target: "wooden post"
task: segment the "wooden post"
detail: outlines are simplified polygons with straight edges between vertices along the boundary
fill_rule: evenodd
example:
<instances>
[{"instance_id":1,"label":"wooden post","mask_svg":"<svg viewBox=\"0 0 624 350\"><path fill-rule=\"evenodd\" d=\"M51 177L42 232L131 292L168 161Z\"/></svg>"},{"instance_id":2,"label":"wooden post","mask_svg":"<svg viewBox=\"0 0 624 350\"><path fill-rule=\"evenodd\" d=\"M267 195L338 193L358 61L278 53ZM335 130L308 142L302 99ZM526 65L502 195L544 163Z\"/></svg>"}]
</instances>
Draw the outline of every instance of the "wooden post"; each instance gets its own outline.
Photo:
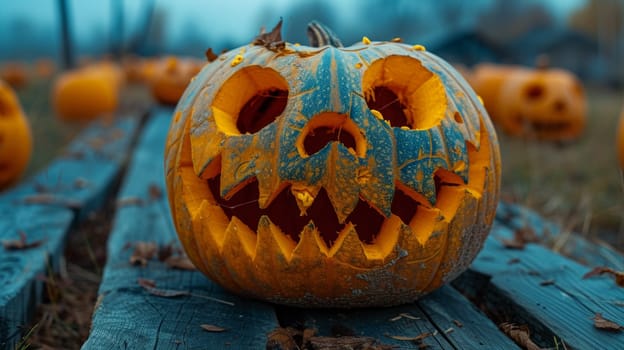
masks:
<instances>
[{"instance_id":1,"label":"wooden post","mask_svg":"<svg viewBox=\"0 0 624 350\"><path fill-rule=\"evenodd\" d=\"M62 60L64 69L69 69L73 68L75 64L72 49L71 30L69 20L70 20L69 15L68 3L67 0L59 0L59 9L61 29Z\"/></svg>"}]
</instances>

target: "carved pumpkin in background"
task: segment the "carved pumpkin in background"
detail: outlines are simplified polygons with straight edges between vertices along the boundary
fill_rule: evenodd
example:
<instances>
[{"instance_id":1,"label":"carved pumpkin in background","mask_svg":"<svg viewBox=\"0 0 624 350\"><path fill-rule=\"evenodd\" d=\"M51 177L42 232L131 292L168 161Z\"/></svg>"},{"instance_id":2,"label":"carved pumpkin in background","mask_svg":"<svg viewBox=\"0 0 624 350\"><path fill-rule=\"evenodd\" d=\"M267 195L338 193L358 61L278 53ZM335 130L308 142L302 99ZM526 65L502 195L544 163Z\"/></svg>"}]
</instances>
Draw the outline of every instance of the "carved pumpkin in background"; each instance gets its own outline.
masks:
<instances>
[{"instance_id":1,"label":"carved pumpkin in background","mask_svg":"<svg viewBox=\"0 0 624 350\"><path fill-rule=\"evenodd\" d=\"M171 56L165 58L157 65L155 70L151 79L150 85L152 96L160 103L168 105L176 105L193 77L200 71L204 63L197 60L189 59L182 59Z\"/></svg>"},{"instance_id":2,"label":"carved pumpkin in background","mask_svg":"<svg viewBox=\"0 0 624 350\"><path fill-rule=\"evenodd\" d=\"M119 66L111 62L103 62L95 64L91 64L81 68L65 72L55 79L52 91L53 106L57 117L65 121L78 122L89 121L104 115L110 115L117 109L119 102L119 92L125 80L123 72Z\"/></svg>"},{"instance_id":3,"label":"carved pumpkin in background","mask_svg":"<svg viewBox=\"0 0 624 350\"><path fill-rule=\"evenodd\" d=\"M566 70L551 68L531 69L522 67L504 66L496 66L487 64L475 68L471 76L471 82L476 92L483 98L484 103L494 122L500 125L506 133L516 136L526 136L549 141L566 141L578 138L584 130L586 121L586 99L583 87L579 81L573 74Z\"/></svg>"},{"instance_id":4,"label":"carved pumpkin in background","mask_svg":"<svg viewBox=\"0 0 624 350\"><path fill-rule=\"evenodd\" d=\"M300 46L278 41L258 41L229 52L206 65L186 90L175 111L167 141L165 162L167 191L177 232L191 260L204 274L234 293L284 304L319 307L345 307L400 304L411 301L443 285L466 269L480 249L493 221L499 192L500 168L498 141L485 110L465 80L447 62L417 46L391 42L362 42L346 48Z\"/></svg>"},{"instance_id":5,"label":"carved pumpkin in background","mask_svg":"<svg viewBox=\"0 0 624 350\"><path fill-rule=\"evenodd\" d=\"M31 157L32 149L32 140L31 129L27 119L24 114L16 94L8 84L0 79L0 189L4 189L16 182L21 176L26 169Z\"/></svg>"}]
</instances>

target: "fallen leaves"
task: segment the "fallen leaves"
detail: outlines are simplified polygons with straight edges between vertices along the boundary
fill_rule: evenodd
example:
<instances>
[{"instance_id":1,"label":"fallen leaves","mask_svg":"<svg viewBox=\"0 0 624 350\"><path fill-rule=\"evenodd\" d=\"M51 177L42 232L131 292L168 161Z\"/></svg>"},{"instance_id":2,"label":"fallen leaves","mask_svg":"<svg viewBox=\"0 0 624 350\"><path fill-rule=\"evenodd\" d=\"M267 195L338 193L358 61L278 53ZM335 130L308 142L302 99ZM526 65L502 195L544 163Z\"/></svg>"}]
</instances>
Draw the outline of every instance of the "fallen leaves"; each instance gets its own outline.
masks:
<instances>
[{"instance_id":1,"label":"fallen leaves","mask_svg":"<svg viewBox=\"0 0 624 350\"><path fill-rule=\"evenodd\" d=\"M17 240L2 240L2 244L5 250L9 251L14 250L23 250L37 247L44 243L44 239L39 240L35 240L30 242L28 242L26 233L23 231L18 231L20 238Z\"/></svg>"},{"instance_id":2,"label":"fallen leaves","mask_svg":"<svg viewBox=\"0 0 624 350\"><path fill-rule=\"evenodd\" d=\"M127 245L127 247L134 247L133 251L129 259L130 264L143 267L147 266L150 260L152 260L156 258L170 268L184 270L196 270L196 268L185 253L181 249L170 244L159 246L154 242L138 241Z\"/></svg>"},{"instance_id":3,"label":"fallen leaves","mask_svg":"<svg viewBox=\"0 0 624 350\"><path fill-rule=\"evenodd\" d=\"M529 330L526 325L520 326L514 324L508 323L503 323L498 326L503 332L518 344L518 345L527 350L542 350L542 348L540 347L531 340Z\"/></svg>"},{"instance_id":4,"label":"fallen leaves","mask_svg":"<svg viewBox=\"0 0 624 350\"><path fill-rule=\"evenodd\" d=\"M147 266L148 260L152 259L157 251L158 248L155 242L136 242L134 245L134 250L130 258L130 263L133 265Z\"/></svg>"},{"instance_id":5,"label":"fallen leaves","mask_svg":"<svg viewBox=\"0 0 624 350\"><path fill-rule=\"evenodd\" d=\"M302 330L289 327L284 328L277 328L268 334L267 338L266 349L295 350L315 350L319 349L332 350L350 349L355 350L389 350L394 348L389 345L380 344L377 340L371 337L361 336L316 336L316 329L306 328Z\"/></svg>"},{"instance_id":6,"label":"fallen leaves","mask_svg":"<svg viewBox=\"0 0 624 350\"><path fill-rule=\"evenodd\" d=\"M515 249L519 250L524 249L527 243L532 243L539 242L539 238L531 227L525 226L525 227L514 230L514 235L512 239L503 239L502 242L503 246L508 249Z\"/></svg>"},{"instance_id":7,"label":"fallen leaves","mask_svg":"<svg viewBox=\"0 0 624 350\"><path fill-rule=\"evenodd\" d=\"M232 302L224 300L201 294L193 293L189 291L185 290L179 290L158 288L155 280L151 279L143 278L138 278L137 281L138 285L142 287L148 293L159 297L170 298L174 298L184 296L190 296L204 299L212 301L231 306L236 305Z\"/></svg>"},{"instance_id":8,"label":"fallen leaves","mask_svg":"<svg viewBox=\"0 0 624 350\"><path fill-rule=\"evenodd\" d=\"M624 327L610 320L603 318L602 314L600 313L596 313L593 318L594 322L594 327L598 329L614 332L621 332L624 328Z\"/></svg>"},{"instance_id":9,"label":"fallen leaves","mask_svg":"<svg viewBox=\"0 0 624 350\"><path fill-rule=\"evenodd\" d=\"M585 279L596 276L601 276L599 275L607 274L611 275L614 279L616 284L621 287L624 287L624 272L618 271L608 267L602 266L598 266L593 269L585 274L582 278Z\"/></svg>"},{"instance_id":10,"label":"fallen leaves","mask_svg":"<svg viewBox=\"0 0 624 350\"><path fill-rule=\"evenodd\" d=\"M199 326L207 332L217 332L215 333L227 331L227 329L219 326L208 324L203 324Z\"/></svg>"}]
</instances>

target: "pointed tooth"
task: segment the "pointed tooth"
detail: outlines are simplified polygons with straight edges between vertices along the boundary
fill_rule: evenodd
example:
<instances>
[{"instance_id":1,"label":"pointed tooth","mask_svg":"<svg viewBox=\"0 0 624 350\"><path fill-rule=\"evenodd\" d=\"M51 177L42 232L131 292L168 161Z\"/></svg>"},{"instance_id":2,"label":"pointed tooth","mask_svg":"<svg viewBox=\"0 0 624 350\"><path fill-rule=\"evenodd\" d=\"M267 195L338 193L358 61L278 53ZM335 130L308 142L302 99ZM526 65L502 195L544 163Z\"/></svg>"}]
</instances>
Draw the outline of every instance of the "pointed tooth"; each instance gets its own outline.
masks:
<instances>
[{"instance_id":1,"label":"pointed tooth","mask_svg":"<svg viewBox=\"0 0 624 350\"><path fill-rule=\"evenodd\" d=\"M225 216L220 208L204 200L199 207L191 219L192 223L192 231L188 232L195 237L198 253L200 270L213 280L220 284L226 288L233 290L241 288L229 272L225 265L220 252L223 243L223 239L228 220ZM222 214L225 218L225 223L221 220L217 218ZM183 245L187 246L188 242Z\"/></svg>"},{"instance_id":2,"label":"pointed tooth","mask_svg":"<svg viewBox=\"0 0 624 350\"><path fill-rule=\"evenodd\" d=\"M313 203L319 192L321 188L321 184L313 185L308 185L295 183L291 185L290 190L295 199L300 210L301 215L306 215L307 210Z\"/></svg>"},{"instance_id":3,"label":"pointed tooth","mask_svg":"<svg viewBox=\"0 0 624 350\"><path fill-rule=\"evenodd\" d=\"M196 109L194 113L190 116L191 120L190 129L190 141L192 152L193 167L196 175L202 177L205 171L213 161L217 158L222 149L222 145L225 140L225 135L218 130L210 109L205 109Z\"/></svg>"},{"instance_id":4,"label":"pointed tooth","mask_svg":"<svg viewBox=\"0 0 624 350\"><path fill-rule=\"evenodd\" d=\"M326 258L328 254L328 250L322 237L312 222L304 227L300 235L299 241L293 252L291 261L301 260L311 265L316 265L316 262Z\"/></svg>"},{"instance_id":5,"label":"pointed tooth","mask_svg":"<svg viewBox=\"0 0 624 350\"><path fill-rule=\"evenodd\" d=\"M284 262L288 262L291 258L296 244L289 236L283 233L279 227L273 224L267 216L262 216L259 221L257 234L258 234L257 252L255 262L264 264L265 263L271 265L276 263L283 267ZM270 268L266 271L278 271Z\"/></svg>"},{"instance_id":6,"label":"pointed tooth","mask_svg":"<svg viewBox=\"0 0 624 350\"><path fill-rule=\"evenodd\" d=\"M338 237L329 251L329 255L342 262L355 267L363 267L367 266L368 259L365 252L364 246L358 237L356 229L353 224L348 223L339 234Z\"/></svg>"},{"instance_id":7,"label":"pointed tooth","mask_svg":"<svg viewBox=\"0 0 624 350\"><path fill-rule=\"evenodd\" d=\"M384 220L379 232L376 237L374 243L364 246L366 254L369 260L376 260L385 261L396 258L396 247L401 229L402 221L398 216L393 215L389 218Z\"/></svg>"},{"instance_id":8,"label":"pointed tooth","mask_svg":"<svg viewBox=\"0 0 624 350\"><path fill-rule=\"evenodd\" d=\"M355 208L359 199L360 186L355 175L359 166L358 162L354 160L354 156L350 154L346 148L340 144L334 142L331 145L331 150L327 158L327 170L322 181L323 186L327 191L328 196L340 223L343 223L347 217Z\"/></svg>"},{"instance_id":9,"label":"pointed tooth","mask_svg":"<svg viewBox=\"0 0 624 350\"><path fill-rule=\"evenodd\" d=\"M224 241L220 252L221 256L221 260L227 272L237 284L244 286L248 286L252 285L260 287L254 268L253 259L255 254L256 236L254 232L246 225L236 217L232 217L224 235ZM262 292L259 290L253 292Z\"/></svg>"},{"instance_id":10,"label":"pointed tooth","mask_svg":"<svg viewBox=\"0 0 624 350\"><path fill-rule=\"evenodd\" d=\"M257 239L255 233L245 224L241 220L234 216L233 216L225 232L224 242L221 247L221 253L225 258L240 259L244 252L246 256L245 259L253 260L255 256ZM226 255L228 254L233 254L230 256Z\"/></svg>"},{"instance_id":11,"label":"pointed tooth","mask_svg":"<svg viewBox=\"0 0 624 350\"><path fill-rule=\"evenodd\" d=\"M276 226L270 220L267 216L263 216L259 219L257 234L258 238L257 249L257 253L253 262L258 280L258 285L266 285L272 290L271 294L265 297L272 298L278 297L283 294L288 294L293 292L290 278L281 278L281 276L292 274L296 275L297 271L290 270L290 259L296 244Z\"/></svg>"},{"instance_id":12,"label":"pointed tooth","mask_svg":"<svg viewBox=\"0 0 624 350\"><path fill-rule=\"evenodd\" d=\"M254 140L253 135L243 135L227 141L227 149L222 152L222 166L221 173L226 176L221 176L220 189L221 196L225 198L230 193L238 187L242 186L249 180L256 175L260 161L252 146Z\"/></svg>"}]
</instances>

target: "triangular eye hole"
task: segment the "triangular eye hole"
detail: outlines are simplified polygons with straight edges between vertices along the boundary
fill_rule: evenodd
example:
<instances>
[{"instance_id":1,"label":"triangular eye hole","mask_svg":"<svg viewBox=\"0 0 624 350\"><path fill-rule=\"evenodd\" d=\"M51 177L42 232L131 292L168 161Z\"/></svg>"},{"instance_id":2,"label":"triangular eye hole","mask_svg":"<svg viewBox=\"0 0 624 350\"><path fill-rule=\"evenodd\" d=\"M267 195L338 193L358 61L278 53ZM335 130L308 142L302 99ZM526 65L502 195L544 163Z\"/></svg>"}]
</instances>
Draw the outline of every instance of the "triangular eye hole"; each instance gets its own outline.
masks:
<instances>
[{"instance_id":1,"label":"triangular eye hole","mask_svg":"<svg viewBox=\"0 0 624 350\"><path fill-rule=\"evenodd\" d=\"M237 71L224 82L215 96L211 108L218 129L226 134L231 135L253 134L270 124L284 112L288 100L289 88L285 79L276 70L254 66L248 66Z\"/></svg>"},{"instance_id":2,"label":"triangular eye hole","mask_svg":"<svg viewBox=\"0 0 624 350\"><path fill-rule=\"evenodd\" d=\"M446 90L442 81L439 77L428 69L417 59L406 56L390 56L374 61L364 73L362 81L362 89L366 101L369 108L374 115L387 121L391 126L419 130L429 129L439 124L446 115L447 101Z\"/></svg>"}]
</instances>

